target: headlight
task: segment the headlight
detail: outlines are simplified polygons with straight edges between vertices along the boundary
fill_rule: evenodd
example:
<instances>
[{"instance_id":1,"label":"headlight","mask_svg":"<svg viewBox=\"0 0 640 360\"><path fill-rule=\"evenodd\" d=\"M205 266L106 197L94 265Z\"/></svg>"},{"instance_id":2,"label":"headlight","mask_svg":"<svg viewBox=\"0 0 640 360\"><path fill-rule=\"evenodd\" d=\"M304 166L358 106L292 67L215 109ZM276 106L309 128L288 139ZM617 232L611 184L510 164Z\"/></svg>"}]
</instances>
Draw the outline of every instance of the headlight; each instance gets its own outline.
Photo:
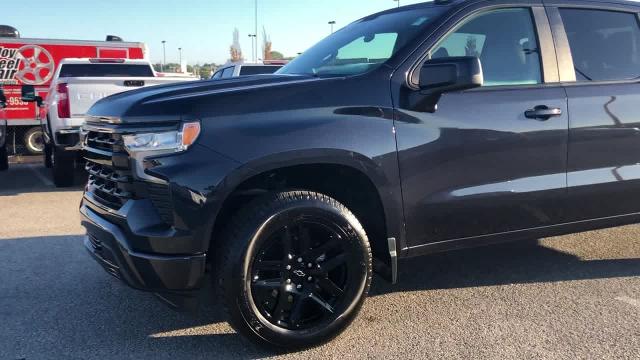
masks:
<instances>
[{"instance_id":1,"label":"headlight","mask_svg":"<svg viewBox=\"0 0 640 360\"><path fill-rule=\"evenodd\" d=\"M124 143L126 150L130 153L145 152L162 151L179 152L187 150L197 139L201 130L199 122L190 122L183 124L181 129L177 131L173 131L156 133L143 133L123 136Z\"/></svg>"}]
</instances>

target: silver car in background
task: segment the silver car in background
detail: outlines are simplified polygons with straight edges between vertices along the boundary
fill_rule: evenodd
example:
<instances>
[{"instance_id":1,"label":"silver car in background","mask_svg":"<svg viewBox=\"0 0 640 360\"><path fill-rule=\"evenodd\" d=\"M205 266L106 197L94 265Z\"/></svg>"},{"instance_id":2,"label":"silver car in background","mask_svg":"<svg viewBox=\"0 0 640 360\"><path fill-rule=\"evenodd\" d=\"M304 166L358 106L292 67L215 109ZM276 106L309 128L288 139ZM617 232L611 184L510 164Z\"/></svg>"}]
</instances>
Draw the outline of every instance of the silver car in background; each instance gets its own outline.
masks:
<instances>
[{"instance_id":1,"label":"silver car in background","mask_svg":"<svg viewBox=\"0 0 640 360\"><path fill-rule=\"evenodd\" d=\"M257 63L239 63L237 64L229 64L221 67L211 76L210 80L225 79L234 77L265 74L273 74L285 65L280 65Z\"/></svg>"}]
</instances>

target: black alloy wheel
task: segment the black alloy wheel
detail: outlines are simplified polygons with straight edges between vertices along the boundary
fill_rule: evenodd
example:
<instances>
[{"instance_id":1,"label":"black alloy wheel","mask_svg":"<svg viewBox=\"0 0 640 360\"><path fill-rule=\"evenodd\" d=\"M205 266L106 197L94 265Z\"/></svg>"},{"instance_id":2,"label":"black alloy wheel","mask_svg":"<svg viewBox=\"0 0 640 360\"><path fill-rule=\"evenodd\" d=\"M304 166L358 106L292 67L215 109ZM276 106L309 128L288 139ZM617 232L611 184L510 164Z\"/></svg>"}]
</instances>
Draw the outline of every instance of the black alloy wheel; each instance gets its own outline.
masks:
<instances>
[{"instance_id":1,"label":"black alloy wheel","mask_svg":"<svg viewBox=\"0 0 640 360\"><path fill-rule=\"evenodd\" d=\"M308 328L326 321L339 312L349 283L349 276L358 272L358 259L350 259L350 255L341 240L347 236L340 228L319 218L310 217L307 219L303 217L291 220L291 224L277 231L262 247L251 268L252 277L250 286L253 304L272 324L291 330Z\"/></svg>"},{"instance_id":2,"label":"black alloy wheel","mask_svg":"<svg viewBox=\"0 0 640 360\"><path fill-rule=\"evenodd\" d=\"M356 316L367 295L371 279L371 252L366 234L355 216L345 207L331 197L311 192L298 191L274 194L252 203L236 215L224 240L227 245L218 264L219 292L229 314L231 324L235 329L259 343L277 348L296 349L318 345L341 333Z\"/></svg>"}]
</instances>

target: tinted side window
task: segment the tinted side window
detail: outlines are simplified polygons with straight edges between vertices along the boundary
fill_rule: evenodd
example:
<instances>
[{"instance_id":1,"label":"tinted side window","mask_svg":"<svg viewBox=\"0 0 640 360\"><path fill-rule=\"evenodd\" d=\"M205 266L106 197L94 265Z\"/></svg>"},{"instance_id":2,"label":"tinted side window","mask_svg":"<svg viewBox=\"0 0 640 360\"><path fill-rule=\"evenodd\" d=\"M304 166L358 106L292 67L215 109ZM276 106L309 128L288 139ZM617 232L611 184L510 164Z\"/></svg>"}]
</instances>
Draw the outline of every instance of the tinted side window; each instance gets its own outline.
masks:
<instances>
[{"instance_id":1,"label":"tinted side window","mask_svg":"<svg viewBox=\"0 0 640 360\"><path fill-rule=\"evenodd\" d=\"M233 76L234 71L235 67L233 66L228 68L227 68L223 70L222 74L222 78L229 78Z\"/></svg>"},{"instance_id":2,"label":"tinted side window","mask_svg":"<svg viewBox=\"0 0 640 360\"><path fill-rule=\"evenodd\" d=\"M537 37L531 13L528 8L513 8L491 11L477 16L465 22L455 31L447 36L431 53L431 58L437 58L461 56L476 56L480 58L484 74L485 86L537 84L542 83L540 60Z\"/></svg>"},{"instance_id":3,"label":"tinted side window","mask_svg":"<svg viewBox=\"0 0 640 360\"><path fill-rule=\"evenodd\" d=\"M561 14L570 44L577 81L592 81L633 79L640 76L640 56L639 47L640 31L636 14L610 11L577 9L560 9Z\"/></svg>"},{"instance_id":4,"label":"tinted side window","mask_svg":"<svg viewBox=\"0 0 640 360\"><path fill-rule=\"evenodd\" d=\"M240 70L240 76L252 75L265 74L272 74L276 72L280 67L276 66L243 66Z\"/></svg>"}]
</instances>

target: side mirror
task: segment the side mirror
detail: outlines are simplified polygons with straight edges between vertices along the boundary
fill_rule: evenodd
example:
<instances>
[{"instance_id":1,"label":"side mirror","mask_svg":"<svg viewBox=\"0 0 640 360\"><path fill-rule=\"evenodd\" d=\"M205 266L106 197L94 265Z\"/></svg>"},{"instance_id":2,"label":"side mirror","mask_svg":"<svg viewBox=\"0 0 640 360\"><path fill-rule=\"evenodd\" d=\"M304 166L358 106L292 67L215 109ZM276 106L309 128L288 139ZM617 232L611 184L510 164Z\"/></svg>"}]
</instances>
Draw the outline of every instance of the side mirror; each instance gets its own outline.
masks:
<instances>
[{"instance_id":1,"label":"side mirror","mask_svg":"<svg viewBox=\"0 0 640 360\"><path fill-rule=\"evenodd\" d=\"M7 99L2 88L0 86L0 109L8 107L7 106Z\"/></svg>"},{"instance_id":2,"label":"side mirror","mask_svg":"<svg viewBox=\"0 0 640 360\"><path fill-rule=\"evenodd\" d=\"M27 102L35 102L36 100L36 96L35 87L32 85L23 85L21 89L21 97L22 101Z\"/></svg>"},{"instance_id":3,"label":"side mirror","mask_svg":"<svg viewBox=\"0 0 640 360\"><path fill-rule=\"evenodd\" d=\"M433 99L433 111L435 111L441 95L445 93L465 90L483 86L483 75L481 63L479 57L466 56L464 57L451 57L431 59L426 61L423 65L419 73L417 81L422 95L425 95Z\"/></svg>"},{"instance_id":4,"label":"side mirror","mask_svg":"<svg viewBox=\"0 0 640 360\"><path fill-rule=\"evenodd\" d=\"M34 85L23 85L21 91L21 97L22 101L27 102L36 102L38 106L42 106L43 99L39 96L37 96Z\"/></svg>"}]
</instances>

